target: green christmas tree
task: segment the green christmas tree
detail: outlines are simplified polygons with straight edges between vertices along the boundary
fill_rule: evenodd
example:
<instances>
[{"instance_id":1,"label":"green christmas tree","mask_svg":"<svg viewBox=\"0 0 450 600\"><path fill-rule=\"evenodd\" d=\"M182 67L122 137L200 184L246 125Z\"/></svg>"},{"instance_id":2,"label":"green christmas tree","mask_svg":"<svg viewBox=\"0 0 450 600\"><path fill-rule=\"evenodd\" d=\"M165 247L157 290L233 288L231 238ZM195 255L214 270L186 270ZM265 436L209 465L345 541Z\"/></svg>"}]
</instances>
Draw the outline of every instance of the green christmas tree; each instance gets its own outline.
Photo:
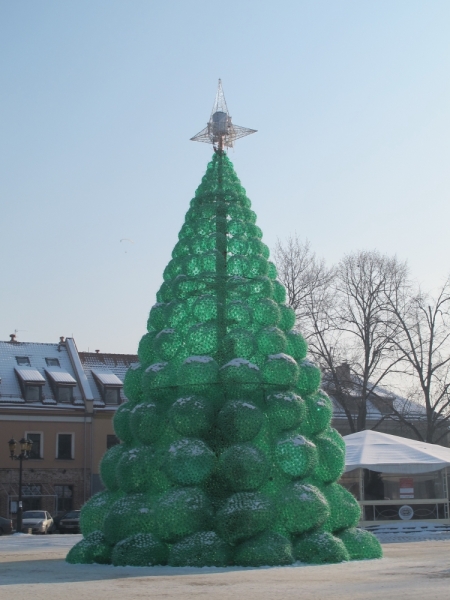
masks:
<instances>
[{"instance_id":1,"label":"green christmas tree","mask_svg":"<svg viewBox=\"0 0 450 600\"><path fill-rule=\"evenodd\" d=\"M373 534L356 528L361 511L354 497L336 482L344 471L345 445L340 435L331 427L332 403L320 388L321 372L307 357L307 344L295 327L295 313L286 303L286 290L280 282L247 197L225 152L216 151L192 200L154 305L138 350L140 364L129 369L123 387L129 400L115 412L114 429L122 443L108 450L99 467L106 490L90 498L81 511L81 528L84 538L67 555L70 563L110 563L117 565L227 566L285 565L297 561L320 563L381 557L381 547Z\"/></svg>"}]
</instances>

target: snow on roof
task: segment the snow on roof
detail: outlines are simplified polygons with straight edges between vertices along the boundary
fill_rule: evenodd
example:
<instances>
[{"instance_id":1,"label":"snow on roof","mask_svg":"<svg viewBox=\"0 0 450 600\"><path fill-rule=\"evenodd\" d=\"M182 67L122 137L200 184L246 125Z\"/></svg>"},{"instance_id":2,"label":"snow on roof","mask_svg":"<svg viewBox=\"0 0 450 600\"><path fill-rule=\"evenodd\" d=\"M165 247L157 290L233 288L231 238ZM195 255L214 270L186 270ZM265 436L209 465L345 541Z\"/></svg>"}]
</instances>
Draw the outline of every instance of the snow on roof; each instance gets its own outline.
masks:
<instances>
[{"instance_id":1,"label":"snow on roof","mask_svg":"<svg viewBox=\"0 0 450 600\"><path fill-rule=\"evenodd\" d=\"M410 415L419 418L426 415L426 411L425 407L417 402L403 397L383 387L374 385L369 383L369 388L371 393L367 401L367 415L369 419L377 420L390 413L393 413L391 407L402 414L406 412ZM347 418L344 410L336 397L335 390L330 374L325 371L323 373L323 387L329 395L333 405L333 412L334 418ZM354 375L352 375L350 385L348 385L345 393L350 411L356 413L356 404L361 395L361 381ZM355 407L354 411L351 409Z\"/></svg>"},{"instance_id":2,"label":"snow on roof","mask_svg":"<svg viewBox=\"0 0 450 600\"><path fill-rule=\"evenodd\" d=\"M15 367L15 371L24 383L33 383L41 385L44 385L46 381L44 377L36 369L28 368L19 368Z\"/></svg>"},{"instance_id":3,"label":"snow on roof","mask_svg":"<svg viewBox=\"0 0 450 600\"><path fill-rule=\"evenodd\" d=\"M365 468L386 473L401 473L410 474L431 472L450 466L450 449L436 444L431 444L391 435L371 430L367 430L344 436L346 447L346 472L359 468Z\"/></svg>"},{"instance_id":4,"label":"snow on roof","mask_svg":"<svg viewBox=\"0 0 450 600\"><path fill-rule=\"evenodd\" d=\"M122 354L79 352L78 354L94 398L94 406L99 407L105 407L104 403L102 399L100 391L94 377L93 370L103 374L113 374L119 379L121 387L122 385L128 368L135 365L138 361L137 355L126 354ZM123 392L122 386L120 389L121 402L128 400Z\"/></svg>"},{"instance_id":5,"label":"snow on roof","mask_svg":"<svg viewBox=\"0 0 450 600\"><path fill-rule=\"evenodd\" d=\"M59 384L72 385L76 385L76 381L69 373L62 371L50 370L46 370L46 374L52 379L54 383Z\"/></svg>"},{"instance_id":6,"label":"snow on roof","mask_svg":"<svg viewBox=\"0 0 450 600\"><path fill-rule=\"evenodd\" d=\"M84 408L84 399L93 400L96 407L105 406L91 370L97 371L104 385L111 385L120 388L121 402L126 400L122 388L124 377L129 367L138 361L137 355L89 353L78 352L73 338L67 338L66 342L58 343L0 342L0 405L25 405L25 400L19 382L18 374L25 383L37 383L42 385L42 402L26 403L27 407L42 407L46 405L64 409L76 407ZM57 403L51 383L73 386L73 404ZM78 372L71 359L72 353L78 366ZM24 359L28 359L29 365L24 364Z\"/></svg>"},{"instance_id":7,"label":"snow on roof","mask_svg":"<svg viewBox=\"0 0 450 600\"><path fill-rule=\"evenodd\" d=\"M73 390L74 406L84 406L81 390L76 381L76 377L64 343L45 343L0 341L0 405L16 405L25 404L16 369L23 373L30 370L38 373L42 387L42 402L34 403L27 403L27 406L34 406L41 407L49 404L66 409L71 406L66 403L57 403L47 373L51 362L51 371L66 373L74 377L75 384ZM27 357L29 361L29 367L19 365L16 357ZM24 378L32 376L24 374ZM27 383L33 383L29 378Z\"/></svg>"},{"instance_id":8,"label":"snow on roof","mask_svg":"<svg viewBox=\"0 0 450 600\"><path fill-rule=\"evenodd\" d=\"M112 386L116 387L117 386L122 387L123 383L114 373L106 372L101 372L93 369L92 371L94 375L99 381L102 385L107 386Z\"/></svg>"}]
</instances>

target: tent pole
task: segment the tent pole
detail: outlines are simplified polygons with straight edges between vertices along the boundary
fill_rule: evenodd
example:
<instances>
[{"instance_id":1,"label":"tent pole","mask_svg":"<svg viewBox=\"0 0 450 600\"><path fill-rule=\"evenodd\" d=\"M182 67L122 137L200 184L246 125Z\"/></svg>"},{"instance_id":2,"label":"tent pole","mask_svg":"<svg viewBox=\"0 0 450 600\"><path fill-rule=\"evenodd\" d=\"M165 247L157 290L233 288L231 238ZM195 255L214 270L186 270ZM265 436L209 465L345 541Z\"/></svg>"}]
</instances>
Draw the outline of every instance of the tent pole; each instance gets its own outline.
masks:
<instances>
[{"instance_id":1,"label":"tent pole","mask_svg":"<svg viewBox=\"0 0 450 600\"><path fill-rule=\"evenodd\" d=\"M445 514L446 519L450 519L449 495L448 482L448 467L446 466L444 470L444 496L447 500L446 505L446 516Z\"/></svg>"},{"instance_id":2,"label":"tent pole","mask_svg":"<svg viewBox=\"0 0 450 600\"><path fill-rule=\"evenodd\" d=\"M360 501L363 501L364 499L364 494L363 475L363 469L361 468L359 468L359 489Z\"/></svg>"},{"instance_id":3,"label":"tent pole","mask_svg":"<svg viewBox=\"0 0 450 600\"><path fill-rule=\"evenodd\" d=\"M365 520L364 507L365 506L361 503L364 501L364 495L363 474L363 469L359 467L359 494L360 500L361 516L361 520Z\"/></svg>"}]
</instances>

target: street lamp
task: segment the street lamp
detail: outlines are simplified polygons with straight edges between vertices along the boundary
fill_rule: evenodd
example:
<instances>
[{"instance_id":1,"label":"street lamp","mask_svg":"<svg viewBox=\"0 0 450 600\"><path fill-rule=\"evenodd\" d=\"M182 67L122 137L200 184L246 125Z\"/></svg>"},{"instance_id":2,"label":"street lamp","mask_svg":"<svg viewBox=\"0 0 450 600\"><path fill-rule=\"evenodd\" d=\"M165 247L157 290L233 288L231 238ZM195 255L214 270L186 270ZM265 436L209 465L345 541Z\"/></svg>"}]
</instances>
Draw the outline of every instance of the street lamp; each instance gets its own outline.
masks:
<instances>
[{"instance_id":1,"label":"street lamp","mask_svg":"<svg viewBox=\"0 0 450 600\"><path fill-rule=\"evenodd\" d=\"M19 475L19 490L18 501L17 516L16 531L21 533L22 529L22 476L23 460L29 459L29 454L32 448L33 441L23 438L19 441L20 447L20 453L16 456L15 451L18 443L13 438L8 442L11 460L20 460Z\"/></svg>"}]
</instances>

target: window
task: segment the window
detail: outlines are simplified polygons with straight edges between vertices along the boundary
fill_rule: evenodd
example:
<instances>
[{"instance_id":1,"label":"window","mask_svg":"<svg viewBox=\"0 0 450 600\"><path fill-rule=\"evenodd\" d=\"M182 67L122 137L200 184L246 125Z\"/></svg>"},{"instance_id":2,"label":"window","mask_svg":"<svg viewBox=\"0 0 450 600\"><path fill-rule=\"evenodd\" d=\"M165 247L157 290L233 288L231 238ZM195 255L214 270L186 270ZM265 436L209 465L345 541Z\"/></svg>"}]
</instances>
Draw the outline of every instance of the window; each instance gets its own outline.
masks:
<instances>
[{"instance_id":1,"label":"window","mask_svg":"<svg viewBox=\"0 0 450 600\"><path fill-rule=\"evenodd\" d=\"M55 493L57 497L57 513L71 511L73 508L73 485L55 485L54 487Z\"/></svg>"},{"instance_id":2,"label":"window","mask_svg":"<svg viewBox=\"0 0 450 600\"><path fill-rule=\"evenodd\" d=\"M120 444L120 440L118 439L116 435L112 434L108 434L107 437L107 449L109 449L118 444Z\"/></svg>"},{"instance_id":3,"label":"window","mask_svg":"<svg viewBox=\"0 0 450 600\"><path fill-rule=\"evenodd\" d=\"M112 405L120 404L121 400L120 395L120 391L123 387L123 383L114 373L108 372L100 372L93 369L92 373L99 389L102 398L105 404Z\"/></svg>"},{"instance_id":4,"label":"window","mask_svg":"<svg viewBox=\"0 0 450 600\"><path fill-rule=\"evenodd\" d=\"M69 433L58 433L57 436L57 459L67 460L71 460L73 457L73 434Z\"/></svg>"},{"instance_id":5,"label":"window","mask_svg":"<svg viewBox=\"0 0 450 600\"><path fill-rule=\"evenodd\" d=\"M59 370L45 370L50 383L56 401L62 403L71 403L73 398L73 389L76 385L76 381L70 373ZM59 360L57 359L46 359L47 361L52 360Z\"/></svg>"},{"instance_id":6,"label":"window","mask_svg":"<svg viewBox=\"0 0 450 600\"><path fill-rule=\"evenodd\" d=\"M43 458L42 445L42 433L38 433L26 432L25 434L25 438L31 440L33 444L31 450L29 454L29 459L39 459Z\"/></svg>"},{"instance_id":7,"label":"window","mask_svg":"<svg viewBox=\"0 0 450 600\"><path fill-rule=\"evenodd\" d=\"M23 511L36 510L40 510L42 501L42 489L41 485L37 484L26 484L22 486L23 506Z\"/></svg>"},{"instance_id":8,"label":"window","mask_svg":"<svg viewBox=\"0 0 450 600\"><path fill-rule=\"evenodd\" d=\"M22 366L30 366L30 362L29 357L21 356L23 357L18 356L20 357L16 357L16 359L17 365Z\"/></svg>"},{"instance_id":9,"label":"window","mask_svg":"<svg viewBox=\"0 0 450 600\"><path fill-rule=\"evenodd\" d=\"M110 388L106 387L105 386L103 395L105 404L119 404L120 402L120 389L116 388Z\"/></svg>"},{"instance_id":10,"label":"window","mask_svg":"<svg viewBox=\"0 0 450 600\"><path fill-rule=\"evenodd\" d=\"M57 402L65 403L69 403L72 402L73 394L73 387L71 386L56 386L56 398Z\"/></svg>"},{"instance_id":11,"label":"window","mask_svg":"<svg viewBox=\"0 0 450 600\"><path fill-rule=\"evenodd\" d=\"M33 369L26 366L24 367L15 367L15 371L20 383L23 396L26 402L40 402L42 399L42 387L45 385L46 381L42 375L37 369ZM16 357L17 359L21 357Z\"/></svg>"},{"instance_id":12,"label":"window","mask_svg":"<svg viewBox=\"0 0 450 600\"><path fill-rule=\"evenodd\" d=\"M39 495L34 497L23 497L22 505L23 509L23 511L34 510L39 510L41 507L42 503L42 499Z\"/></svg>"},{"instance_id":13,"label":"window","mask_svg":"<svg viewBox=\"0 0 450 600\"><path fill-rule=\"evenodd\" d=\"M25 388L25 401L30 403L37 402L41 402L42 396L42 386L38 385L26 385Z\"/></svg>"},{"instance_id":14,"label":"window","mask_svg":"<svg viewBox=\"0 0 450 600\"><path fill-rule=\"evenodd\" d=\"M55 358L45 358L45 359L47 366L55 366L59 367L60 365L59 359Z\"/></svg>"}]
</instances>

